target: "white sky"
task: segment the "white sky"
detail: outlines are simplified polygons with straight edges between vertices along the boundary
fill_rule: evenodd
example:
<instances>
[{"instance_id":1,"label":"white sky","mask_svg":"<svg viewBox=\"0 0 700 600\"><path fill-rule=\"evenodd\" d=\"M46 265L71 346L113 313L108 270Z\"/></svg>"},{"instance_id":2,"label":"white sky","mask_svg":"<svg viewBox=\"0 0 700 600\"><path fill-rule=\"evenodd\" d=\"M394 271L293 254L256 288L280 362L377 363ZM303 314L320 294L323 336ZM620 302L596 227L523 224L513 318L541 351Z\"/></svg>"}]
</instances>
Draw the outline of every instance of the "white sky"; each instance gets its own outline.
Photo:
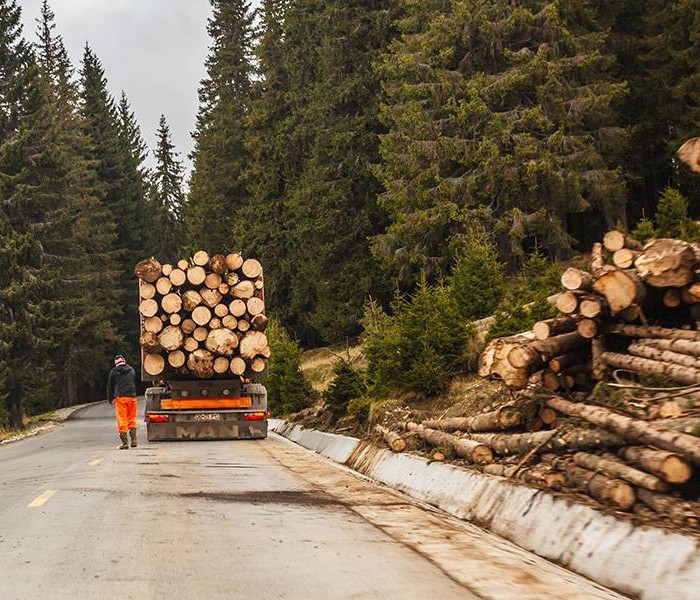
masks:
<instances>
[{"instance_id":1,"label":"white sky","mask_svg":"<svg viewBox=\"0 0 700 600\"><path fill-rule=\"evenodd\" d=\"M77 73L86 41L93 48L104 66L111 92L117 101L123 89L126 93L141 127L143 136L150 148L155 146L155 135L161 113L165 115L171 127L176 148L188 168L187 155L192 147L191 132L194 128L198 105L198 84L205 74L204 64L209 43L206 27L211 11L209 0L51 0L51 7L56 16L57 32L62 35ZM40 12L41 0L17 0L22 9L25 37L35 42L36 20Z\"/></svg>"}]
</instances>

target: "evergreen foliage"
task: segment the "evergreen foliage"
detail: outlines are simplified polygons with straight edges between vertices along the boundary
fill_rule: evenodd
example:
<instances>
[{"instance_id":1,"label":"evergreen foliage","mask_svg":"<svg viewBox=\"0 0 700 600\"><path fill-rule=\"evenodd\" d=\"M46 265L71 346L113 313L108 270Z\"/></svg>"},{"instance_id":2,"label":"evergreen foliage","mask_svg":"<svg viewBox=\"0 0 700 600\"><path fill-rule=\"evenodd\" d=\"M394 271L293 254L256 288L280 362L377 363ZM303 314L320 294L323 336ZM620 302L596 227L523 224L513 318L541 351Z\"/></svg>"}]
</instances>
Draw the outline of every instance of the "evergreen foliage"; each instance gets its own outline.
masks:
<instances>
[{"instance_id":1,"label":"evergreen foliage","mask_svg":"<svg viewBox=\"0 0 700 600\"><path fill-rule=\"evenodd\" d=\"M688 210L689 208L687 199L676 189L668 187L664 190L660 196L655 217L656 227L656 237L673 238L678 238L690 241L700 241L700 226L689 217Z\"/></svg>"},{"instance_id":2,"label":"evergreen foliage","mask_svg":"<svg viewBox=\"0 0 700 600\"><path fill-rule=\"evenodd\" d=\"M271 319L267 332L273 357L269 364L268 377L266 381L269 407L273 415L286 415L299 411L307 406L311 397L311 388L300 368L301 350L297 342L292 339L282 325L276 319Z\"/></svg>"},{"instance_id":3,"label":"evergreen foliage","mask_svg":"<svg viewBox=\"0 0 700 600\"><path fill-rule=\"evenodd\" d=\"M326 403L330 410L333 416L336 420L348 412L348 406L352 400L360 399L367 391L367 387L360 373L346 360L339 360L334 367L334 378L325 395Z\"/></svg>"}]
</instances>

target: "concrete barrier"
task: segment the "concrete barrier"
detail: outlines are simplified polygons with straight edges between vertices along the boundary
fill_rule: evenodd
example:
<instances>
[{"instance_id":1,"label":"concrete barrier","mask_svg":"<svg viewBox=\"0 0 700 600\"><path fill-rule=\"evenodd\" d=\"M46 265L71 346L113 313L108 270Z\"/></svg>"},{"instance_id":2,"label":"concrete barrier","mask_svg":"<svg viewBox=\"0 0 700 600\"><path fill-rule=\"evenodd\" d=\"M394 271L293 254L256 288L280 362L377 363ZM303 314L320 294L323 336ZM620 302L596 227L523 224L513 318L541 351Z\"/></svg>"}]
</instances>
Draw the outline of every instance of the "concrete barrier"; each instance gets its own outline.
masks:
<instances>
[{"instance_id":1,"label":"concrete barrier","mask_svg":"<svg viewBox=\"0 0 700 600\"><path fill-rule=\"evenodd\" d=\"M638 526L571 500L505 480L441 463L431 463L419 456L393 453L357 439L303 428L299 425L276 420L271 422L272 430L304 447L351 468L375 480L439 508L454 516L477 524L540 556L562 565L599 583L645 600L696 600L700 588L700 544L696 538L654 527Z\"/></svg>"}]
</instances>

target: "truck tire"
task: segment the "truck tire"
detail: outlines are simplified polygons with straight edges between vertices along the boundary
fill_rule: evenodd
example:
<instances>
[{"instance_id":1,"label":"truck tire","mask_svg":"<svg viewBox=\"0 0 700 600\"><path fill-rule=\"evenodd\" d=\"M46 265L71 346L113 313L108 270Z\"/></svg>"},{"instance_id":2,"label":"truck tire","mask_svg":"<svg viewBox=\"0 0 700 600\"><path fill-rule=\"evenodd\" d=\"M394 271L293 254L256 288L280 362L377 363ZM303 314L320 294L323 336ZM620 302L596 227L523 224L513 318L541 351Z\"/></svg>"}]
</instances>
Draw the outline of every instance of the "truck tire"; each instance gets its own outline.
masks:
<instances>
[{"instance_id":1,"label":"truck tire","mask_svg":"<svg viewBox=\"0 0 700 600\"><path fill-rule=\"evenodd\" d=\"M167 388L161 387L155 387L151 388L148 388L145 393L146 407L146 412L152 412L161 410L161 398L166 395L168 391Z\"/></svg>"}]
</instances>

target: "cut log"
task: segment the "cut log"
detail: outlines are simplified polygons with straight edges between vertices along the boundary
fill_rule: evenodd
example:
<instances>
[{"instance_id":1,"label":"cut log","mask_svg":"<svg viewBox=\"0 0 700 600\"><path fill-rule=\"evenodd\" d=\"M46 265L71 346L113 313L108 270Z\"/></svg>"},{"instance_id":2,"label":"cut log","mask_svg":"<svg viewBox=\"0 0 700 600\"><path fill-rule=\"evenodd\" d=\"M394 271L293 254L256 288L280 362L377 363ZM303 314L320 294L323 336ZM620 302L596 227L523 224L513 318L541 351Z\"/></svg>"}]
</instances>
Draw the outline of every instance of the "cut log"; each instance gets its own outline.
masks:
<instances>
[{"instance_id":1,"label":"cut log","mask_svg":"<svg viewBox=\"0 0 700 600\"><path fill-rule=\"evenodd\" d=\"M645 245L642 252L635 262L635 267L639 275L647 284L657 287L684 287L692 282L696 266L696 254L691 245L680 240L662 238L652 240Z\"/></svg>"},{"instance_id":2,"label":"cut log","mask_svg":"<svg viewBox=\"0 0 700 600\"><path fill-rule=\"evenodd\" d=\"M266 331L269 320L265 315L259 314L254 317L251 321L251 326L254 330L259 331Z\"/></svg>"},{"instance_id":3,"label":"cut log","mask_svg":"<svg viewBox=\"0 0 700 600\"><path fill-rule=\"evenodd\" d=\"M157 291L160 295L165 296L171 292L173 285L168 277L160 277L157 281L155 285Z\"/></svg>"},{"instance_id":4,"label":"cut log","mask_svg":"<svg viewBox=\"0 0 700 600\"><path fill-rule=\"evenodd\" d=\"M232 315L227 315L222 318L222 325L227 328L233 331L237 328L238 322L236 318Z\"/></svg>"},{"instance_id":5,"label":"cut log","mask_svg":"<svg viewBox=\"0 0 700 600\"><path fill-rule=\"evenodd\" d=\"M664 492L668 491L668 485L662 479L629 466L620 461L601 457L594 454L580 452L574 455L574 462L579 466L592 471L602 472L609 476L623 479L637 486L653 491L660 492Z\"/></svg>"},{"instance_id":6,"label":"cut log","mask_svg":"<svg viewBox=\"0 0 700 600\"><path fill-rule=\"evenodd\" d=\"M576 365L580 365L590 360L590 354L582 349L580 349L569 353L555 357L549 361L548 366L553 373L561 373Z\"/></svg>"},{"instance_id":7,"label":"cut log","mask_svg":"<svg viewBox=\"0 0 700 600\"><path fill-rule=\"evenodd\" d=\"M260 315L265 309L265 304L263 300L256 297L248 299L246 304L248 313L252 316Z\"/></svg>"},{"instance_id":8,"label":"cut log","mask_svg":"<svg viewBox=\"0 0 700 600\"><path fill-rule=\"evenodd\" d=\"M213 330L220 329L223 327L222 320L217 317L215 317L210 320L209 324L209 328Z\"/></svg>"},{"instance_id":9,"label":"cut log","mask_svg":"<svg viewBox=\"0 0 700 600\"><path fill-rule=\"evenodd\" d=\"M575 291L587 291L591 289L593 284L594 279L592 275L588 272L573 268L568 268L561 276L560 280L562 285L566 290Z\"/></svg>"},{"instance_id":10,"label":"cut log","mask_svg":"<svg viewBox=\"0 0 700 600\"><path fill-rule=\"evenodd\" d=\"M256 290L262 290L264 287L264 283L262 279L263 278L258 278L255 282L255 286Z\"/></svg>"},{"instance_id":11,"label":"cut log","mask_svg":"<svg viewBox=\"0 0 700 600\"><path fill-rule=\"evenodd\" d=\"M554 373L550 371L544 371L542 379L542 385L545 389L550 391L555 392L562 388L562 384L561 382L560 375Z\"/></svg>"},{"instance_id":12,"label":"cut log","mask_svg":"<svg viewBox=\"0 0 700 600\"><path fill-rule=\"evenodd\" d=\"M572 291L562 292L557 298L556 303L557 310L563 314L568 315L577 312L579 304L579 300L580 294Z\"/></svg>"},{"instance_id":13,"label":"cut log","mask_svg":"<svg viewBox=\"0 0 700 600\"><path fill-rule=\"evenodd\" d=\"M459 438L450 434L428 428L412 423L408 423L407 427L409 431L414 431L424 440L429 444L435 447L447 447L452 448L456 455L472 463L481 464L493 462L493 454L489 448L483 444L470 439Z\"/></svg>"},{"instance_id":14,"label":"cut log","mask_svg":"<svg viewBox=\"0 0 700 600\"><path fill-rule=\"evenodd\" d=\"M180 287L186 283L187 279L186 272L178 268L173 270L169 276L171 283L176 287Z\"/></svg>"},{"instance_id":15,"label":"cut log","mask_svg":"<svg viewBox=\"0 0 700 600\"><path fill-rule=\"evenodd\" d=\"M228 372L230 367L230 363L229 359L225 357L219 356L214 361L213 369L216 374L222 375Z\"/></svg>"},{"instance_id":16,"label":"cut log","mask_svg":"<svg viewBox=\"0 0 700 600\"><path fill-rule=\"evenodd\" d=\"M657 513L662 515L666 515L672 518L683 522L689 514L680 502L671 497L665 495L661 495L644 489L639 489L638 494L639 500Z\"/></svg>"},{"instance_id":17,"label":"cut log","mask_svg":"<svg viewBox=\"0 0 700 600\"><path fill-rule=\"evenodd\" d=\"M206 327L198 327L193 331L192 336L193 338L200 343L205 341L208 337L209 331Z\"/></svg>"},{"instance_id":18,"label":"cut log","mask_svg":"<svg viewBox=\"0 0 700 600\"><path fill-rule=\"evenodd\" d=\"M192 319L197 325L202 326L207 325L210 321L212 317L211 311L208 307L204 306L197 306L192 313Z\"/></svg>"},{"instance_id":19,"label":"cut log","mask_svg":"<svg viewBox=\"0 0 700 600\"><path fill-rule=\"evenodd\" d=\"M238 357L233 357L230 362L230 369L231 373L237 376L241 376L245 373L246 369L246 363L242 358Z\"/></svg>"},{"instance_id":20,"label":"cut log","mask_svg":"<svg viewBox=\"0 0 700 600\"><path fill-rule=\"evenodd\" d=\"M217 317L222 318L228 315L229 311L228 306L225 304L217 304L214 308L214 312Z\"/></svg>"},{"instance_id":21,"label":"cut log","mask_svg":"<svg viewBox=\"0 0 700 600\"><path fill-rule=\"evenodd\" d=\"M625 354L607 352L602 355L602 360L610 367L649 375L650 374L660 375L670 380L687 385L700 385L700 369L663 362L637 356L632 356Z\"/></svg>"},{"instance_id":22,"label":"cut log","mask_svg":"<svg viewBox=\"0 0 700 600\"><path fill-rule=\"evenodd\" d=\"M640 341L634 341L628 348L628 352L634 355L657 361L672 363L675 365L689 367L695 369L700 373L700 357L683 354L657 348L652 345L648 345Z\"/></svg>"},{"instance_id":23,"label":"cut log","mask_svg":"<svg viewBox=\"0 0 700 600\"><path fill-rule=\"evenodd\" d=\"M672 430L681 432L696 437L700 437L700 417L689 417L691 418L675 419L664 419L666 420L656 422L661 426Z\"/></svg>"},{"instance_id":24,"label":"cut log","mask_svg":"<svg viewBox=\"0 0 700 600\"><path fill-rule=\"evenodd\" d=\"M580 403L574 403L559 397L553 397L546 401L547 406L569 416L582 418L593 424L604 428L629 440L677 453L696 464L700 464L700 440L686 434L660 427L648 422L618 414L606 408Z\"/></svg>"},{"instance_id":25,"label":"cut log","mask_svg":"<svg viewBox=\"0 0 700 600\"><path fill-rule=\"evenodd\" d=\"M558 416L556 412L552 409L546 407L542 407L539 412L538 415L543 424L547 425L551 425L557 421Z\"/></svg>"},{"instance_id":26,"label":"cut log","mask_svg":"<svg viewBox=\"0 0 700 600\"><path fill-rule=\"evenodd\" d=\"M222 283L222 278L220 274L213 272L206 274L204 285L211 290L217 290L218 293L218 288Z\"/></svg>"},{"instance_id":27,"label":"cut log","mask_svg":"<svg viewBox=\"0 0 700 600\"><path fill-rule=\"evenodd\" d=\"M197 350L188 355L187 368L197 377L203 379L208 379L212 377L214 373L213 365L214 361L214 355L209 351L202 349L197 349Z\"/></svg>"},{"instance_id":28,"label":"cut log","mask_svg":"<svg viewBox=\"0 0 700 600\"><path fill-rule=\"evenodd\" d=\"M604 248L610 252L615 252L624 248L627 248L635 250L642 250L642 244L627 234L616 230L611 230L604 235L603 242Z\"/></svg>"},{"instance_id":29,"label":"cut log","mask_svg":"<svg viewBox=\"0 0 700 600\"><path fill-rule=\"evenodd\" d=\"M206 306L212 309L222 301L222 295L215 289L211 289L203 288L199 292L203 302Z\"/></svg>"},{"instance_id":30,"label":"cut log","mask_svg":"<svg viewBox=\"0 0 700 600\"><path fill-rule=\"evenodd\" d=\"M192 352L199 348L199 342L192 337L188 337L184 339L183 347L187 352Z\"/></svg>"},{"instance_id":31,"label":"cut log","mask_svg":"<svg viewBox=\"0 0 700 600\"><path fill-rule=\"evenodd\" d=\"M680 290L673 288L671 288L665 291L662 301L664 305L668 308L675 308L679 307L682 303L682 299Z\"/></svg>"},{"instance_id":32,"label":"cut log","mask_svg":"<svg viewBox=\"0 0 700 600\"><path fill-rule=\"evenodd\" d=\"M142 301L139 306L139 311L142 316L146 318L150 318L155 316L158 312L159 306L156 300L152 299L148 299Z\"/></svg>"},{"instance_id":33,"label":"cut log","mask_svg":"<svg viewBox=\"0 0 700 600\"><path fill-rule=\"evenodd\" d=\"M245 359L252 359L260 355L264 356L269 354L268 338L263 332L248 332L242 340L241 339L239 352L240 356Z\"/></svg>"},{"instance_id":34,"label":"cut log","mask_svg":"<svg viewBox=\"0 0 700 600\"><path fill-rule=\"evenodd\" d=\"M223 283L219 285L218 290L222 295L223 296L229 293L230 289L230 287L227 283Z\"/></svg>"},{"instance_id":35,"label":"cut log","mask_svg":"<svg viewBox=\"0 0 700 600\"><path fill-rule=\"evenodd\" d=\"M690 330L665 328L656 326L649 326L629 325L613 324L607 327L607 332L613 334L618 334L630 337L647 338L658 338L672 340L686 340L700 342L700 332Z\"/></svg>"},{"instance_id":36,"label":"cut log","mask_svg":"<svg viewBox=\"0 0 700 600\"><path fill-rule=\"evenodd\" d=\"M679 339L641 338L638 343L649 347L671 352L700 358L700 341L695 341Z\"/></svg>"},{"instance_id":37,"label":"cut log","mask_svg":"<svg viewBox=\"0 0 700 600\"><path fill-rule=\"evenodd\" d=\"M610 308L611 313L614 315L634 304L639 304L644 300L646 293L645 288L636 274L633 270L624 271L610 268L606 270L598 277L593 286L594 290L605 297Z\"/></svg>"},{"instance_id":38,"label":"cut log","mask_svg":"<svg viewBox=\"0 0 700 600\"><path fill-rule=\"evenodd\" d=\"M255 373L262 373L265 369L267 365L266 360L260 357L257 357L250 362L250 369Z\"/></svg>"},{"instance_id":39,"label":"cut log","mask_svg":"<svg viewBox=\"0 0 700 600\"><path fill-rule=\"evenodd\" d=\"M609 308L604 298L593 296L586 296L580 301L579 310L580 314L584 317L593 319L607 315L609 312Z\"/></svg>"},{"instance_id":40,"label":"cut log","mask_svg":"<svg viewBox=\"0 0 700 600\"><path fill-rule=\"evenodd\" d=\"M627 269L633 267L634 263L636 259L640 254L640 252L626 248L623 248L614 252L613 259L613 264L617 267L621 269Z\"/></svg>"},{"instance_id":41,"label":"cut log","mask_svg":"<svg viewBox=\"0 0 700 600\"><path fill-rule=\"evenodd\" d=\"M247 311L247 307L246 302L240 299L237 299L232 301L229 305L229 310L232 315L237 318L241 317L245 315Z\"/></svg>"},{"instance_id":42,"label":"cut log","mask_svg":"<svg viewBox=\"0 0 700 600\"><path fill-rule=\"evenodd\" d=\"M144 320L143 327L146 332L153 333L157 334L163 329L164 325L161 319L157 316L153 316Z\"/></svg>"},{"instance_id":43,"label":"cut log","mask_svg":"<svg viewBox=\"0 0 700 600\"><path fill-rule=\"evenodd\" d=\"M165 358L160 354L146 354L143 359L143 367L146 374L154 377L162 374L165 369Z\"/></svg>"},{"instance_id":44,"label":"cut log","mask_svg":"<svg viewBox=\"0 0 700 600\"><path fill-rule=\"evenodd\" d=\"M229 270L236 270L240 269L244 262L242 256L238 253L232 253L226 256L226 264Z\"/></svg>"},{"instance_id":45,"label":"cut log","mask_svg":"<svg viewBox=\"0 0 700 600\"><path fill-rule=\"evenodd\" d=\"M260 276L262 272L262 266L257 260L253 259L247 259L243 264L241 268L244 275L249 279L253 280Z\"/></svg>"},{"instance_id":46,"label":"cut log","mask_svg":"<svg viewBox=\"0 0 700 600\"><path fill-rule=\"evenodd\" d=\"M593 319L583 318L578 322L577 329L578 332L581 337L587 339L591 339L597 336L601 331L601 327L599 324L599 322Z\"/></svg>"},{"instance_id":47,"label":"cut log","mask_svg":"<svg viewBox=\"0 0 700 600\"><path fill-rule=\"evenodd\" d=\"M160 264L154 257L147 259L140 262L135 266L134 273L136 277L148 283L154 283L161 277L162 271L161 262Z\"/></svg>"},{"instance_id":48,"label":"cut log","mask_svg":"<svg viewBox=\"0 0 700 600\"><path fill-rule=\"evenodd\" d=\"M184 293L182 297L183 302L183 306L185 310L191 312L203 302L202 297L197 291L191 290Z\"/></svg>"},{"instance_id":49,"label":"cut log","mask_svg":"<svg viewBox=\"0 0 700 600\"><path fill-rule=\"evenodd\" d=\"M166 277L168 277L172 273L173 267L171 264L163 264L161 268L162 275Z\"/></svg>"},{"instance_id":50,"label":"cut log","mask_svg":"<svg viewBox=\"0 0 700 600\"><path fill-rule=\"evenodd\" d=\"M700 283L695 283L681 290L681 296L683 301L688 304L695 304L700 303Z\"/></svg>"},{"instance_id":51,"label":"cut log","mask_svg":"<svg viewBox=\"0 0 700 600\"><path fill-rule=\"evenodd\" d=\"M161 301L161 307L168 315L179 312L182 308L182 298L178 294L174 293L170 293L164 297Z\"/></svg>"},{"instance_id":52,"label":"cut log","mask_svg":"<svg viewBox=\"0 0 700 600\"><path fill-rule=\"evenodd\" d=\"M438 420L429 420L422 423L424 427L446 431L482 431L505 430L517 427L523 420L523 416L522 411L511 407L504 407L495 411L484 413L471 417L451 417Z\"/></svg>"},{"instance_id":53,"label":"cut log","mask_svg":"<svg viewBox=\"0 0 700 600\"><path fill-rule=\"evenodd\" d=\"M181 324L181 328L186 335L191 335L197 327L197 324L191 319L184 319Z\"/></svg>"},{"instance_id":54,"label":"cut log","mask_svg":"<svg viewBox=\"0 0 700 600\"><path fill-rule=\"evenodd\" d=\"M541 445L541 451L555 451L599 449L603 447L618 447L624 445L625 441L622 437L605 431L582 429L578 430L571 430L553 435L552 431L539 431L528 433L515 434L495 433L470 433L468 438L487 444L497 455L515 455L524 454Z\"/></svg>"},{"instance_id":55,"label":"cut log","mask_svg":"<svg viewBox=\"0 0 700 600\"><path fill-rule=\"evenodd\" d=\"M210 267L213 272L217 274L221 275L225 274L228 269L226 263L226 259L222 254L218 254L211 257L210 263Z\"/></svg>"},{"instance_id":56,"label":"cut log","mask_svg":"<svg viewBox=\"0 0 700 600\"><path fill-rule=\"evenodd\" d=\"M178 269L182 270L185 273L190 266L190 262L187 259L182 259L178 261L177 265Z\"/></svg>"},{"instance_id":57,"label":"cut log","mask_svg":"<svg viewBox=\"0 0 700 600\"><path fill-rule=\"evenodd\" d=\"M153 299L156 295L157 291L155 285L148 283L143 283L143 281L140 285L140 296L142 300Z\"/></svg>"},{"instance_id":58,"label":"cut log","mask_svg":"<svg viewBox=\"0 0 700 600\"><path fill-rule=\"evenodd\" d=\"M700 173L700 137L694 137L685 141L678 150L677 153L678 158L690 168L690 170L696 173Z\"/></svg>"},{"instance_id":59,"label":"cut log","mask_svg":"<svg viewBox=\"0 0 700 600\"><path fill-rule=\"evenodd\" d=\"M158 335L155 333L146 331L140 336L139 343L145 352L150 353L158 353L162 351L162 348L158 340Z\"/></svg>"},{"instance_id":60,"label":"cut log","mask_svg":"<svg viewBox=\"0 0 700 600\"><path fill-rule=\"evenodd\" d=\"M192 259L193 264L197 266L204 267L208 265L209 261L209 256L206 251L200 250L195 253Z\"/></svg>"},{"instance_id":61,"label":"cut log","mask_svg":"<svg viewBox=\"0 0 700 600\"><path fill-rule=\"evenodd\" d=\"M159 345L166 351L173 352L180 349L184 342L184 335L182 331L179 327L171 326L167 326L158 336Z\"/></svg>"},{"instance_id":62,"label":"cut log","mask_svg":"<svg viewBox=\"0 0 700 600\"><path fill-rule=\"evenodd\" d=\"M244 319L240 319L238 322L238 326L237 327L238 331L242 332L243 333L248 332L250 329L250 323L248 320Z\"/></svg>"},{"instance_id":63,"label":"cut log","mask_svg":"<svg viewBox=\"0 0 700 600\"><path fill-rule=\"evenodd\" d=\"M576 330L576 322L574 319L567 317L560 317L535 323L532 330L537 340L545 340L552 337L571 332Z\"/></svg>"},{"instance_id":64,"label":"cut log","mask_svg":"<svg viewBox=\"0 0 700 600\"><path fill-rule=\"evenodd\" d=\"M389 446L393 452L398 453L403 452L406 448L406 441L398 434L380 425L376 425L375 431L381 435L384 440Z\"/></svg>"},{"instance_id":65,"label":"cut log","mask_svg":"<svg viewBox=\"0 0 700 600\"><path fill-rule=\"evenodd\" d=\"M604 258L603 247L602 243L597 242L593 244L591 256L591 271L595 277L604 269Z\"/></svg>"},{"instance_id":66,"label":"cut log","mask_svg":"<svg viewBox=\"0 0 700 600\"><path fill-rule=\"evenodd\" d=\"M177 326L181 325L182 321L182 317L179 313L175 313L170 315L169 321L170 325Z\"/></svg>"},{"instance_id":67,"label":"cut log","mask_svg":"<svg viewBox=\"0 0 700 600\"><path fill-rule=\"evenodd\" d=\"M254 283L250 281L245 280L236 284L233 288L231 294L234 296L232 297L246 300L253 297L255 292L255 288Z\"/></svg>"},{"instance_id":68,"label":"cut log","mask_svg":"<svg viewBox=\"0 0 700 600\"><path fill-rule=\"evenodd\" d=\"M184 352L180 350L176 350L168 354L168 363L173 369L178 369L184 366L186 362L186 357Z\"/></svg>"},{"instance_id":69,"label":"cut log","mask_svg":"<svg viewBox=\"0 0 700 600\"><path fill-rule=\"evenodd\" d=\"M523 344L525 345L513 347L508 353L507 360L515 369L531 368L535 368L541 365L542 361L540 353L536 351L533 347L527 344Z\"/></svg>"},{"instance_id":70,"label":"cut log","mask_svg":"<svg viewBox=\"0 0 700 600\"><path fill-rule=\"evenodd\" d=\"M619 312L617 316L626 322L631 323L637 321L642 321L643 324L646 324L644 315L642 310L640 306L636 304L632 304L632 305L623 310Z\"/></svg>"},{"instance_id":71,"label":"cut log","mask_svg":"<svg viewBox=\"0 0 700 600\"><path fill-rule=\"evenodd\" d=\"M191 285L195 286L199 286L203 284L206 278L206 272L204 268L200 266L191 266L187 271L187 280Z\"/></svg>"},{"instance_id":72,"label":"cut log","mask_svg":"<svg viewBox=\"0 0 700 600\"><path fill-rule=\"evenodd\" d=\"M587 344L587 340L579 335L577 331L549 338L545 340L540 340L532 343L532 347L548 359L570 352Z\"/></svg>"},{"instance_id":73,"label":"cut log","mask_svg":"<svg viewBox=\"0 0 700 600\"><path fill-rule=\"evenodd\" d=\"M514 479L528 483L542 485L554 489L560 489L565 484L566 480L565 475L550 465L540 464L530 467L519 467L515 465L488 464L483 467L484 473L509 479Z\"/></svg>"},{"instance_id":74,"label":"cut log","mask_svg":"<svg viewBox=\"0 0 700 600\"><path fill-rule=\"evenodd\" d=\"M625 447L618 450L618 455L626 461L639 468L656 475L665 481L672 484L682 484L688 482L692 475L692 469L689 463L679 455L671 452L642 447Z\"/></svg>"},{"instance_id":75,"label":"cut log","mask_svg":"<svg viewBox=\"0 0 700 600\"><path fill-rule=\"evenodd\" d=\"M239 283L240 279L239 275L235 272L229 272L226 276L225 280L230 289L232 287Z\"/></svg>"}]
</instances>

